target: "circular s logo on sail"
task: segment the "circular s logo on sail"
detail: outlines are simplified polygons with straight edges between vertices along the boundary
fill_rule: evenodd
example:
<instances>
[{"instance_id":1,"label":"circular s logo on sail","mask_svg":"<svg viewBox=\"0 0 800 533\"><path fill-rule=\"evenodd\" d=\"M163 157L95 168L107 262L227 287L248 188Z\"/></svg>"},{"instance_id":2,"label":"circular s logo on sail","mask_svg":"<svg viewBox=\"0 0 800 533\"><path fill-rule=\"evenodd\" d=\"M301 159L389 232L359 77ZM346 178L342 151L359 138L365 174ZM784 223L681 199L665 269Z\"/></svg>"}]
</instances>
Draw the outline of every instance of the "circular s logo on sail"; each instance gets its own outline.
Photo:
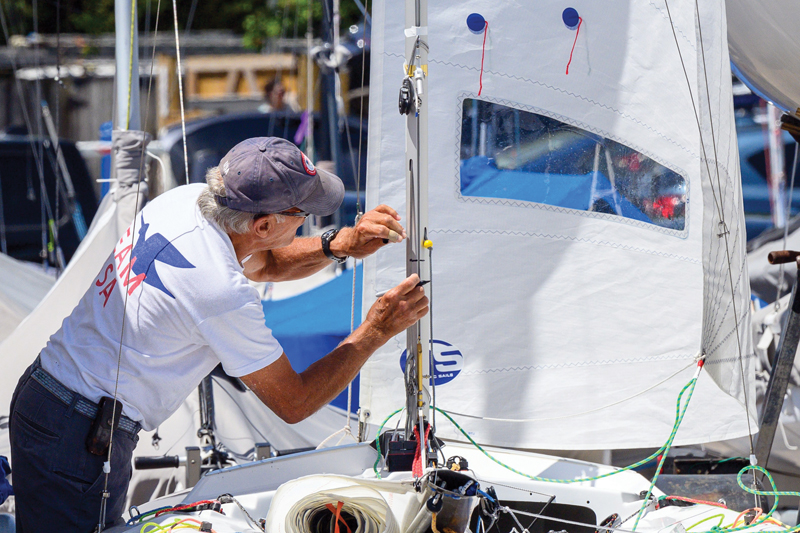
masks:
<instances>
[{"instance_id":1,"label":"circular s logo on sail","mask_svg":"<svg viewBox=\"0 0 800 533\"><path fill-rule=\"evenodd\" d=\"M457 377L463 369L464 363L464 358L460 350L445 341L437 340L433 340L434 384L438 386L448 383ZM400 362L401 371L405 372L407 356L406 349L401 353Z\"/></svg>"}]
</instances>

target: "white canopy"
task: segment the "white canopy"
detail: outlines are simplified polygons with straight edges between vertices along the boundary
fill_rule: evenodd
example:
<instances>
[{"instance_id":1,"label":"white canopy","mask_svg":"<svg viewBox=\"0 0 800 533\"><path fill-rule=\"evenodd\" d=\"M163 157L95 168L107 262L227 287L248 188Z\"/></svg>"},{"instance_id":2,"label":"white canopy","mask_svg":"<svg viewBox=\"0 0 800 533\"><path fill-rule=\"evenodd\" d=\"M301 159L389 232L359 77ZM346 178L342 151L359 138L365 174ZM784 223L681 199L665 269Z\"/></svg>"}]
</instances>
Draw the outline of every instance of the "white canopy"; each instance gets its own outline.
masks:
<instances>
[{"instance_id":1,"label":"white canopy","mask_svg":"<svg viewBox=\"0 0 800 533\"><path fill-rule=\"evenodd\" d=\"M39 265L16 260L4 254L0 254L0 270L3 274L0 278L0 342L8 336L35 307L53 285L55 281L54 276L42 270Z\"/></svg>"}]
</instances>

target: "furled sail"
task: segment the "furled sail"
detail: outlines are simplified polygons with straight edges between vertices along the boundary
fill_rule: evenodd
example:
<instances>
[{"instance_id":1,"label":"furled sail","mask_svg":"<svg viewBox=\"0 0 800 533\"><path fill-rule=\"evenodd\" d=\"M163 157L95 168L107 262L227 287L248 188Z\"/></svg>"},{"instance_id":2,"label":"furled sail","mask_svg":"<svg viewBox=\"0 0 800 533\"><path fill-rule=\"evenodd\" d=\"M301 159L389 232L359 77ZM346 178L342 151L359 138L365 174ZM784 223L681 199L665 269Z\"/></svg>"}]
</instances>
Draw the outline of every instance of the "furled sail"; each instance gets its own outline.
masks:
<instances>
[{"instance_id":1,"label":"furled sail","mask_svg":"<svg viewBox=\"0 0 800 533\"><path fill-rule=\"evenodd\" d=\"M402 2L376 2L373 17L367 204L389 204L405 214L405 118L397 114L397 96L404 74L404 36L417 34L428 46L428 185L430 254L435 401L480 443L538 449L597 449L660 446L673 426L676 397L695 371L697 357L704 354L706 363L675 443L699 443L746 435L755 429L749 325L749 298L737 148L734 129L724 2L691 0L599 2L555 0L516 3L483 1L428 4L428 27L405 28ZM361 404L375 424L404 404L403 364L405 339L401 334L374 355L362 371ZM365 263L364 310L369 309L377 293L395 285L405 274L404 246L391 246ZM462 436L439 416L438 436L458 439Z\"/></svg>"}]
</instances>

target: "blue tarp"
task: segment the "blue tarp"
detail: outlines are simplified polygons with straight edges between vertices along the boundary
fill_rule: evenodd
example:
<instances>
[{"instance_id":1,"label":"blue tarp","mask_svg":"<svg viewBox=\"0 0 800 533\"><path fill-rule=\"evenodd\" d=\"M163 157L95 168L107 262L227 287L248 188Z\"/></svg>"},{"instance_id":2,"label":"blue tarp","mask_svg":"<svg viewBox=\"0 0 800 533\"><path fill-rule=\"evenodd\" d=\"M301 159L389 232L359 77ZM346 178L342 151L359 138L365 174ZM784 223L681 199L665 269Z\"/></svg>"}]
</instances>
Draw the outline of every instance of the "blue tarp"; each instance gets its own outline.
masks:
<instances>
[{"instance_id":1,"label":"blue tarp","mask_svg":"<svg viewBox=\"0 0 800 533\"><path fill-rule=\"evenodd\" d=\"M10 496L14 494L13 489L11 485L6 478L11 472L8 460L5 456L0 456L0 505Z\"/></svg>"},{"instance_id":2,"label":"blue tarp","mask_svg":"<svg viewBox=\"0 0 800 533\"><path fill-rule=\"evenodd\" d=\"M283 300L262 302L265 314L265 322L284 349L294 369L300 372L333 350L350 332L350 325L353 279L352 269L323 285L294 297ZM362 268L358 266L356 277L355 312L355 328L361 322ZM359 380L357 376L353 384L352 411L357 410L359 394ZM331 404L346 410L347 397L345 389Z\"/></svg>"}]
</instances>

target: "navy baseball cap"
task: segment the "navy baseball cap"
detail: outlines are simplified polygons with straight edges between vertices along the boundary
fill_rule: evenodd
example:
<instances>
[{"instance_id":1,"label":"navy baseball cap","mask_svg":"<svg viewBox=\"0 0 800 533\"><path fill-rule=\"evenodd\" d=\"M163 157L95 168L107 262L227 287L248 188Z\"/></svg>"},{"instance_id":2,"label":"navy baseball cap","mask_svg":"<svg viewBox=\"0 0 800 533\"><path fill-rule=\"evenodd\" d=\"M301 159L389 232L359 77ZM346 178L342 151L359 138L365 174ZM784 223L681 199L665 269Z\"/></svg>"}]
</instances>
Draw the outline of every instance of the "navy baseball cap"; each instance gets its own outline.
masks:
<instances>
[{"instance_id":1,"label":"navy baseball cap","mask_svg":"<svg viewBox=\"0 0 800 533\"><path fill-rule=\"evenodd\" d=\"M295 207L312 214L320 216L330 215L338 209L344 199L344 186L340 178L328 172L316 168L308 157L290 141L274 137L257 137L240 142L221 159L219 167L228 197L215 196L220 205L236 210L254 213L278 213Z\"/></svg>"}]
</instances>

